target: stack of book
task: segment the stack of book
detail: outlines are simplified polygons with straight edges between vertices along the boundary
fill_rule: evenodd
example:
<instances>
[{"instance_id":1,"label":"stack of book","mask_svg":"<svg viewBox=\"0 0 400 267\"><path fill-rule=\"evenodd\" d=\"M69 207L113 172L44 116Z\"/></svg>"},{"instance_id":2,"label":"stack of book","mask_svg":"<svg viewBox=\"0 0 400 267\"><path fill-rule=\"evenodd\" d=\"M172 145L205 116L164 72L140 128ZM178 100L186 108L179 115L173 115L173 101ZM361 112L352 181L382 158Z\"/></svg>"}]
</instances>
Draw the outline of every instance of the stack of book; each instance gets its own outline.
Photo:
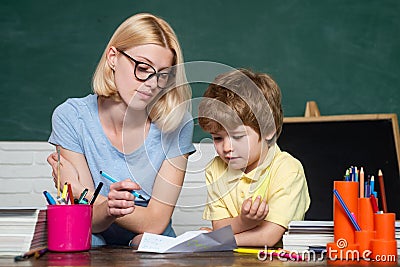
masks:
<instances>
[{"instance_id":1,"label":"stack of book","mask_svg":"<svg viewBox=\"0 0 400 267\"><path fill-rule=\"evenodd\" d=\"M47 246L47 233L46 214L46 210L41 208L7 207L0 207L0 255L12 256L22 254L32 249L42 248Z\"/></svg>"},{"instance_id":2,"label":"stack of book","mask_svg":"<svg viewBox=\"0 0 400 267\"><path fill-rule=\"evenodd\" d=\"M326 244L334 241L333 221L293 221L288 224L288 229L283 236L282 243L283 241L283 249L291 251L301 252L309 250L314 250L318 251L322 250L326 248Z\"/></svg>"},{"instance_id":3,"label":"stack of book","mask_svg":"<svg viewBox=\"0 0 400 267\"><path fill-rule=\"evenodd\" d=\"M395 224L395 238L397 242L397 254L400 255L400 221L396 221Z\"/></svg>"}]
</instances>

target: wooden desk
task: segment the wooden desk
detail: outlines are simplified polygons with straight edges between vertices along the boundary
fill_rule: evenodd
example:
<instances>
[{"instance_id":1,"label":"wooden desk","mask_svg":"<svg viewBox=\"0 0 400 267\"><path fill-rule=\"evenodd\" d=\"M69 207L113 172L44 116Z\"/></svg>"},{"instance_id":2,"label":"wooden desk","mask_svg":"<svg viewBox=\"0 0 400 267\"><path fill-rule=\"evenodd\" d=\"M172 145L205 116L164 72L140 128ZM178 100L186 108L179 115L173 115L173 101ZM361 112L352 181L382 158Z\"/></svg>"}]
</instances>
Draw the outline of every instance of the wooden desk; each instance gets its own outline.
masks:
<instances>
[{"instance_id":1,"label":"wooden desk","mask_svg":"<svg viewBox=\"0 0 400 267\"><path fill-rule=\"evenodd\" d=\"M241 254L230 252L208 252L200 253L168 254L136 253L130 248L112 247L95 248L87 252L63 253L48 252L39 259L31 258L25 261L14 262L14 257L0 258L0 266L116 266L120 267L129 266L202 266L288 266L328 266L326 261L298 262L284 262L277 259L263 261L259 260L255 254Z\"/></svg>"}]
</instances>

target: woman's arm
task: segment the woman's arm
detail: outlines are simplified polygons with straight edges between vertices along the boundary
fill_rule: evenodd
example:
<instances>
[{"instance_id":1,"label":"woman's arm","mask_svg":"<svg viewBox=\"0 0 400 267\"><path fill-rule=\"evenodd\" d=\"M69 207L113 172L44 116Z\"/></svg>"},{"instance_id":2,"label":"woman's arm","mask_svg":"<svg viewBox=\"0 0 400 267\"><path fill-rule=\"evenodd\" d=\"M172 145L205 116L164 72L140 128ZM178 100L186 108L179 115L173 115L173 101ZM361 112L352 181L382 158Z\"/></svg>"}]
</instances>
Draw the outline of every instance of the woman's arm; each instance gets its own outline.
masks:
<instances>
[{"instance_id":1,"label":"woman's arm","mask_svg":"<svg viewBox=\"0 0 400 267\"><path fill-rule=\"evenodd\" d=\"M92 197L95 189L92 177L84 155L63 148L59 146L56 147L60 149L61 154L60 167L60 184L62 185L66 182L70 183L75 198L79 198L82 191L87 187L88 191L86 198L90 200ZM93 233L101 232L110 226L115 221L115 217L108 212L107 198L99 194L93 207L93 220L92 218ZM56 152L49 155L47 159L48 163L52 166L55 185L57 188L58 170L58 156Z\"/></svg>"},{"instance_id":2,"label":"woman's arm","mask_svg":"<svg viewBox=\"0 0 400 267\"><path fill-rule=\"evenodd\" d=\"M187 164L188 154L171 159L165 160L162 165L155 181L153 189L152 197L147 207L134 206L134 198L130 191L140 189L137 184L128 179L111 185L108 197L99 195L95 203L93 211L93 232L95 233L103 231L109 227L114 221L127 230L138 233L149 232L161 234L165 229L169 222L182 187ZM93 195L94 188L93 181L84 156L78 153L73 152L66 150L62 150L68 152L62 153L62 165L61 172L62 182L67 181L72 184L74 192L82 192L84 188L89 188L88 199ZM56 177L57 167L57 154L53 153L48 157L48 161L53 169L53 176ZM71 174L77 173L67 180L64 174ZM85 164L81 163L83 159Z\"/></svg>"},{"instance_id":3,"label":"woman's arm","mask_svg":"<svg viewBox=\"0 0 400 267\"><path fill-rule=\"evenodd\" d=\"M142 207L136 206L134 212L126 216L118 218L116 221L119 225L133 232L140 233L149 232L159 234L163 233L167 226L170 220L180 193L186 170L188 155L183 155L171 159L165 160L162 165L156 178L153 189L152 196L147 207Z\"/></svg>"},{"instance_id":4,"label":"woman's arm","mask_svg":"<svg viewBox=\"0 0 400 267\"><path fill-rule=\"evenodd\" d=\"M62 185L66 182L71 184L73 193L75 198L78 198L83 190L86 188L93 193L94 189L93 181L88 167L84 155L63 148L59 146L56 147L60 149L61 158L60 163L60 184ZM52 174L54 179L55 185L57 188L58 168L58 156L57 152L53 152L47 159L48 163L52 166L53 172Z\"/></svg>"}]
</instances>

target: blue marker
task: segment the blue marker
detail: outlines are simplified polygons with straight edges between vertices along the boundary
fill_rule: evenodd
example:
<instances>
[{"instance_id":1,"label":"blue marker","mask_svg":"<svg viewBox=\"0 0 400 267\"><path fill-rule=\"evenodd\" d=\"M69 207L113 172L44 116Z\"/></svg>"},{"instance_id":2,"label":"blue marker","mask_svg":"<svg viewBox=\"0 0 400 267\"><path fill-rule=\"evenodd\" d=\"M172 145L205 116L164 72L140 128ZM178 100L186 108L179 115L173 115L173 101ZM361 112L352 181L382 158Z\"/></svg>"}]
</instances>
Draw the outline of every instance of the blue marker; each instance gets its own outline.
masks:
<instances>
[{"instance_id":1,"label":"blue marker","mask_svg":"<svg viewBox=\"0 0 400 267\"><path fill-rule=\"evenodd\" d=\"M374 176L371 176L370 183L370 192L373 193L374 191Z\"/></svg>"},{"instance_id":2,"label":"blue marker","mask_svg":"<svg viewBox=\"0 0 400 267\"><path fill-rule=\"evenodd\" d=\"M43 191L43 193L49 205L56 205L56 202L52 196L47 191Z\"/></svg>"},{"instance_id":3,"label":"blue marker","mask_svg":"<svg viewBox=\"0 0 400 267\"><path fill-rule=\"evenodd\" d=\"M114 183L119 182L116 180L106 173L102 171L100 171L100 174L105 178ZM143 200L146 201L146 200L143 196L136 192L132 190L131 192L134 196Z\"/></svg>"}]
</instances>

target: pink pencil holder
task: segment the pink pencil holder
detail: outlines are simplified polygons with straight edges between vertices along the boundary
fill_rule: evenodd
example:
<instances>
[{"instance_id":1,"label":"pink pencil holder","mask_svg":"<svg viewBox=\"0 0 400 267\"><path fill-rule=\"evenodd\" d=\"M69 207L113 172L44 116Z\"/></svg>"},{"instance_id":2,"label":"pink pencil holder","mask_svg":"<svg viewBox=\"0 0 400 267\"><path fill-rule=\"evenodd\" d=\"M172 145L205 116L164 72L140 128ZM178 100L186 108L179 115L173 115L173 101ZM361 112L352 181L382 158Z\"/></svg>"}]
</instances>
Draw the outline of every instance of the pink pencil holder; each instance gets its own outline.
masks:
<instances>
[{"instance_id":1,"label":"pink pencil holder","mask_svg":"<svg viewBox=\"0 0 400 267\"><path fill-rule=\"evenodd\" d=\"M85 251L91 249L91 236L92 206L90 205L77 204L73 205L48 205L47 208L48 243L48 249L52 251L62 252Z\"/></svg>"}]
</instances>

